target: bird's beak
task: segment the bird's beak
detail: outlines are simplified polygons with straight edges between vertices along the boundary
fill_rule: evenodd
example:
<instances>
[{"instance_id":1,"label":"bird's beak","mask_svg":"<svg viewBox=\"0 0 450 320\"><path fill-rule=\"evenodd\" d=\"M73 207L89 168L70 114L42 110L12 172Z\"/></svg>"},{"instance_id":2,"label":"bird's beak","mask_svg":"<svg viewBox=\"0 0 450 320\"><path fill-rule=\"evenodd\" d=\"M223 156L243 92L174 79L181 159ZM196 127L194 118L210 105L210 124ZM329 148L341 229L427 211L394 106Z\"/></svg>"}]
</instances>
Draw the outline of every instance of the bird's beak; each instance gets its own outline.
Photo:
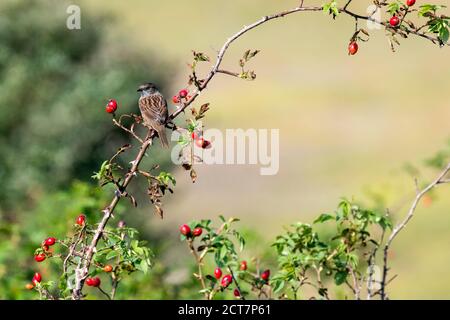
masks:
<instances>
[{"instance_id":1,"label":"bird's beak","mask_svg":"<svg viewBox=\"0 0 450 320\"><path fill-rule=\"evenodd\" d=\"M137 92L139 92L143 90L139 88L138 90L137 88Z\"/></svg>"}]
</instances>

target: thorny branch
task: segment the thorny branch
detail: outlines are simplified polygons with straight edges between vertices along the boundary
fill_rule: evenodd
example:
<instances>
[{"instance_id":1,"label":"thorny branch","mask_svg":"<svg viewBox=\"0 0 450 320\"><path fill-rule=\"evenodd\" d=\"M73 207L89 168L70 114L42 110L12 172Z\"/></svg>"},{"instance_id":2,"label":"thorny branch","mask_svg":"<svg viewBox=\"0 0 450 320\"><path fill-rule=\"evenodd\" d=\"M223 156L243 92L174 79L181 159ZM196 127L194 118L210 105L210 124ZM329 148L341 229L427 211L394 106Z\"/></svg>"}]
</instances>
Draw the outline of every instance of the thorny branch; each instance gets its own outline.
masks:
<instances>
[{"instance_id":1,"label":"thorny branch","mask_svg":"<svg viewBox=\"0 0 450 320\"><path fill-rule=\"evenodd\" d=\"M203 276L202 269L202 259L198 254L193 244L193 239L191 238L187 240L187 241L190 251L195 258L198 266L198 272L197 277L201 283L202 287L202 289L206 291L204 294L206 299L208 300L210 299L210 295L206 292L207 287Z\"/></svg>"},{"instance_id":2,"label":"thorny branch","mask_svg":"<svg viewBox=\"0 0 450 320\"><path fill-rule=\"evenodd\" d=\"M103 211L103 217L99 224L91 242L85 253L85 258L81 259L75 271L75 287L72 292L72 298L77 300L83 298L82 289L89 272L89 268L98 242L102 235L106 226L123 194L129 184L137 174L141 162L156 135L153 130L149 130L145 139L141 139L134 131L132 126L130 130L122 125L120 121L113 119L114 124L129 133L142 144L131 168L127 174L125 179L120 186L120 192L116 193L108 206ZM223 45L219 52L215 63L204 80L198 84L197 89L187 101L181 103L181 106L169 116L167 126L189 106L194 102L199 95L207 86L216 74L219 73L236 76L234 72L227 71L219 69L222 63L225 55L231 44L248 32L272 20L284 17L288 15L300 12L318 12L323 10L323 6L317 6L303 7L303 1L300 1L299 6L294 8L271 15L265 16L259 20L243 28L229 38ZM371 16L365 16L357 14L347 9L351 2L349 1L344 7L338 9L340 13L346 14L356 19L368 20L379 24L389 28L388 23L377 20ZM428 35L418 30L407 29L407 33L416 35L429 40L435 43L439 43L438 39ZM404 225L391 236L385 249L387 251L392 240ZM411 217L408 217L404 224L408 222Z\"/></svg>"}]
</instances>

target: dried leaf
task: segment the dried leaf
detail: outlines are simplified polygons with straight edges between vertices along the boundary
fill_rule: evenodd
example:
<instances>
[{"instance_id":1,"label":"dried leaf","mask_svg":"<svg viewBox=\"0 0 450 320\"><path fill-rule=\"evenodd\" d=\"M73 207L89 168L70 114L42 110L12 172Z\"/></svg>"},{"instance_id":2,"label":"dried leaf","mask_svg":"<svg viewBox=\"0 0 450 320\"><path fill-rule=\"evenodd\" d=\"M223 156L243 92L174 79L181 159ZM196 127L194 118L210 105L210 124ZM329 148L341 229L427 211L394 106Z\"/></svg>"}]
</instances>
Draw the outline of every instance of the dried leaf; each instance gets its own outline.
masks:
<instances>
[{"instance_id":1,"label":"dried leaf","mask_svg":"<svg viewBox=\"0 0 450 320\"><path fill-rule=\"evenodd\" d=\"M155 206L156 211L160 218L163 219L163 211L161 207L159 206Z\"/></svg>"},{"instance_id":2,"label":"dried leaf","mask_svg":"<svg viewBox=\"0 0 450 320\"><path fill-rule=\"evenodd\" d=\"M183 163L182 166L185 170L190 170L192 166L190 163Z\"/></svg>"},{"instance_id":3,"label":"dried leaf","mask_svg":"<svg viewBox=\"0 0 450 320\"><path fill-rule=\"evenodd\" d=\"M191 179L194 184L197 178L197 174L195 170L193 169L191 169L190 174Z\"/></svg>"},{"instance_id":4,"label":"dried leaf","mask_svg":"<svg viewBox=\"0 0 450 320\"><path fill-rule=\"evenodd\" d=\"M200 114L202 114L206 113L209 109L209 103L207 103L203 104L200 108Z\"/></svg>"}]
</instances>

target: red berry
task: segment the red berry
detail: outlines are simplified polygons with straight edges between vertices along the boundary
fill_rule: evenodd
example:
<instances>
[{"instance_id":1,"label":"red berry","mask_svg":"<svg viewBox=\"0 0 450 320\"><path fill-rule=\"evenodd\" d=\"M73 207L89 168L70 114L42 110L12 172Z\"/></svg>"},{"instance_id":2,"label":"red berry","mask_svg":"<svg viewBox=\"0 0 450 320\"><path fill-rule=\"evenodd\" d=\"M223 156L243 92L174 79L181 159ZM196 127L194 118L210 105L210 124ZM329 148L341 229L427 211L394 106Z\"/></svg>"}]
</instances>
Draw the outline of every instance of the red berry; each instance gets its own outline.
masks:
<instances>
[{"instance_id":1,"label":"red berry","mask_svg":"<svg viewBox=\"0 0 450 320\"><path fill-rule=\"evenodd\" d=\"M268 280L270 276L270 270L268 269L264 271L261 275L261 279L266 280L264 281L268 281Z\"/></svg>"},{"instance_id":2,"label":"red berry","mask_svg":"<svg viewBox=\"0 0 450 320\"><path fill-rule=\"evenodd\" d=\"M211 144L211 142L207 140L206 141L203 137L199 137L201 138L198 138L195 142L197 146L204 149L208 148Z\"/></svg>"},{"instance_id":3,"label":"red berry","mask_svg":"<svg viewBox=\"0 0 450 320\"><path fill-rule=\"evenodd\" d=\"M214 275L216 279L220 279L222 275L222 271L218 266L214 271Z\"/></svg>"},{"instance_id":4,"label":"red berry","mask_svg":"<svg viewBox=\"0 0 450 320\"><path fill-rule=\"evenodd\" d=\"M28 290L32 290L34 287L35 286L31 283L27 283L29 284L26 284L25 288Z\"/></svg>"},{"instance_id":5,"label":"red berry","mask_svg":"<svg viewBox=\"0 0 450 320\"><path fill-rule=\"evenodd\" d=\"M80 225L81 226L85 224L86 217L84 217L86 216L82 214L78 216L76 220L76 224Z\"/></svg>"},{"instance_id":6,"label":"red berry","mask_svg":"<svg viewBox=\"0 0 450 320\"><path fill-rule=\"evenodd\" d=\"M191 232L191 230L189 226L185 224L180 227L180 233L186 236L190 236Z\"/></svg>"},{"instance_id":7,"label":"red berry","mask_svg":"<svg viewBox=\"0 0 450 320\"><path fill-rule=\"evenodd\" d=\"M391 26L395 27L399 25L400 21L401 20L397 17L399 16L395 16L391 17L391 18L389 22Z\"/></svg>"},{"instance_id":8,"label":"red berry","mask_svg":"<svg viewBox=\"0 0 450 320\"><path fill-rule=\"evenodd\" d=\"M114 108L115 109L117 109L117 101L113 99L110 99L108 103L108 105Z\"/></svg>"},{"instance_id":9,"label":"red berry","mask_svg":"<svg viewBox=\"0 0 450 320\"><path fill-rule=\"evenodd\" d=\"M51 246L55 244L56 243L56 239L52 237L47 238L44 242L44 245L49 246Z\"/></svg>"},{"instance_id":10,"label":"red berry","mask_svg":"<svg viewBox=\"0 0 450 320\"><path fill-rule=\"evenodd\" d=\"M94 277L96 278L87 278L85 282L87 286L98 287L100 286L101 282L100 278L98 277Z\"/></svg>"},{"instance_id":11,"label":"red berry","mask_svg":"<svg viewBox=\"0 0 450 320\"><path fill-rule=\"evenodd\" d=\"M33 277L32 282L35 284L40 283L42 281L42 277L41 277L40 273L38 273L36 272Z\"/></svg>"},{"instance_id":12,"label":"red berry","mask_svg":"<svg viewBox=\"0 0 450 320\"><path fill-rule=\"evenodd\" d=\"M192 132L191 136L193 140L197 140L199 137L197 133L196 132Z\"/></svg>"},{"instance_id":13,"label":"red berry","mask_svg":"<svg viewBox=\"0 0 450 320\"><path fill-rule=\"evenodd\" d=\"M179 91L179 96L182 98L186 98L188 94L188 90L184 89L183 89Z\"/></svg>"},{"instance_id":14,"label":"red berry","mask_svg":"<svg viewBox=\"0 0 450 320\"><path fill-rule=\"evenodd\" d=\"M237 288L233 290L235 291L233 292L235 297L240 297L241 296L240 292Z\"/></svg>"},{"instance_id":15,"label":"red berry","mask_svg":"<svg viewBox=\"0 0 450 320\"><path fill-rule=\"evenodd\" d=\"M172 99L173 103L178 104L180 101L179 96L175 95Z\"/></svg>"},{"instance_id":16,"label":"red berry","mask_svg":"<svg viewBox=\"0 0 450 320\"><path fill-rule=\"evenodd\" d=\"M407 6L413 6L416 2L416 0L407 0L406 2Z\"/></svg>"},{"instance_id":17,"label":"red berry","mask_svg":"<svg viewBox=\"0 0 450 320\"><path fill-rule=\"evenodd\" d=\"M46 259L46 255L42 253L38 254L34 256L35 261L40 262L44 261Z\"/></svg>"},{"instance_id":18,"label":"red berry","mask_svg":"<svg viewBox=\"0 0 450 320\"><path fill-rule=\"evenodd\" d=\"M112 272L113 268L111 265L106 265L103 269L104 272L108 273Z\"/></svg>"},{"instance_id":19,"label":"red berry","mask_svg":"<svg viewBox=\"0 0 450 320\"><path fill-rule=\"evenodd\" d=\"M44 244L42 247L42 248L44 251L48 251L49 250L49 246L48 246Z\"/></svg>"},{"instance_id":20,"label":"red berry","mask_svg":"<svg viewBox=\"0 0 450 320\"><path fill-rule=\"evenodd\" d=\"M244 271L247 270L247 263L246 261L242 261L240 265L240 270Z\"/></svg>"},{"instance_id":21,"label":"red berry","mask_svg":"<svg viewBox=\"0 0 450 320\"><path fill-rule=\"evenodd\" d=\"M356 41L352 41L352 43L351 41L348 47L348 51L349 55L355 55L358 51L359 46L358 45Z\"/></svg>"},{"instance_id":22,"label":"red berry","mask_svg":"<svg viewBox=\"0 0 450 320\"><path fill-rule=\"evenodd\" d=\"M193 232L193 236L196 237L200 236L202 233L202 228L198 227L194 229Z\"/></svg>"},{"instance_id":23,"label":"red berry","mask_svg":"<svg viewBox=\"0 0 450 320\"><path fill-rule=\"evenodd\" d=\"M221 283L222 287L226 288L227 287L232 283L232 276L230 274L226 274L228 275L225 275L222 279Z\"/></svg>"},{"instance_id":24,"label":"red berry","mask_svg":"<svg viewBox=\"0 0 450 320\"><path fill-rule=\"evenodd\" d=\"M106 107L106 112L110 113L114 113L117 109L117 104L116 100L112 99L110 99Z\"/></svg>"}]
</instances>

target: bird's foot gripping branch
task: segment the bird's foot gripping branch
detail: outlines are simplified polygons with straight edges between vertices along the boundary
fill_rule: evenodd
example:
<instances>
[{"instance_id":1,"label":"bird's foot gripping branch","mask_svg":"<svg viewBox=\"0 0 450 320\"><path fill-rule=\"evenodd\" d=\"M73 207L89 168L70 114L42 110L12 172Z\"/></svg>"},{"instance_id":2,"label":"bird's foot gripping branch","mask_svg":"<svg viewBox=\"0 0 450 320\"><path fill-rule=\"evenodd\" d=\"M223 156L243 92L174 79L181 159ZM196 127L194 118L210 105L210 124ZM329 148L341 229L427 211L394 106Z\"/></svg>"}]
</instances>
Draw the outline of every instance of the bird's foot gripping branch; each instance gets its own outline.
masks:
<instances>
[{"instance_id":1,"label":"bird's foot gripping branch","mask_svg":"<svg viewBox=\"0 0 450 320\"><path fill-rule=\"evenodd\" d=\"M177 110L168 115L166 101L150 83L140 88L141 99L151 96L156 99L140 104L141 115L130 114L116 117L118 106L116 100L110 100L105 111L113 115L113 124L127 133L136 144L136 153L129 166L120 165L118 159L125 153L133 150L133 145L127 144L119 148L112 158L104 162L93 177L103 186L113 186L113 198L103 209L100 221L92 223L80 214L72 232L64 239L47 238L35 253L35 260L40 263L50 258L60 260L62 272L57 288L36 273L28 287L37 289L43 299L81 299L85 297L83 291L84 285L96 288L109 299L113 299L120 282L125 276L138 270L145 272L151 267L152 252L137 238L137 231L120 223L116 228L108 226L118 204L124 198L137 207L136 199L127 188L135 177L142 177L148 181L147 193L159 216L163 218L162 201L165 194L171 191L176 182L171 173L160 171L158 164L153 164L150 170L145 170L141 164L154 139L165 134L163 125L180 133L182 167L188 171L193 182L197 179L193 147L208 148L212 143L202 138L203 129L200 122L211 106L207 103L191 108L186 127L179 127L172 122L190 107L215 76L221 74L253 81L257 74L248 67L250 60L258 54L259 50L247 50L234 68L228 69L222 67L225 56L232 44L240 37L266 23L299 13L325 13L334 18L347 17L354 24L348 45L349 56L357 54L360 42L369 41L370 31L360 26L360 22L369 22L385 30L393 51L400 43L399 39L417 36L441 47L448 46L449 30L449 17L442 13L444 6L429 4L417 5L415 0L367 2L374 7L370 14L364 15L352 10L353 1L327 1L323 6L307 6L306 1L300 1L298 6L262 18L238 31L226 40L214 60L203 53L194 51L187 87L172 98ZM313 225L296 224L273 243L279 257L277 271L271 276L269 269L261 268L258 258L248 267L246 261L240 261L234 243L239 242L241 249L245 241L233 227L235 219L225 220L215 229L209 220L194 222L181 228L182 235L195 259L198 269L194 275L201 285L201 294L208 300L233 288L234 296L241 299L252 294L259 298L298 298L307 286L316 293L311 296L327 299L332 297L329 284L348 287L354 298L360 299L364 291L369 299L376 296L387 299L386 286L393 279L388 277L388 253L393 240L411 219L421 198L436 186L449 182L449 164L438 178L418 193L405 219L394 227L386 216L345 200L341 202L335 214L321 215ZM314 228L318 223L332 223L332 235L323 236ZM383 267L380 279L373 276L378 252L383 254ZM214 272L204 270L210 255L216 266ZM209 65L209 71L202 76L197 69L198 64ZM110 286L105 290L101 278L104 274L108 275ZM145 127L145 135L138 134Z\"/></svg>"}]
</instances>

